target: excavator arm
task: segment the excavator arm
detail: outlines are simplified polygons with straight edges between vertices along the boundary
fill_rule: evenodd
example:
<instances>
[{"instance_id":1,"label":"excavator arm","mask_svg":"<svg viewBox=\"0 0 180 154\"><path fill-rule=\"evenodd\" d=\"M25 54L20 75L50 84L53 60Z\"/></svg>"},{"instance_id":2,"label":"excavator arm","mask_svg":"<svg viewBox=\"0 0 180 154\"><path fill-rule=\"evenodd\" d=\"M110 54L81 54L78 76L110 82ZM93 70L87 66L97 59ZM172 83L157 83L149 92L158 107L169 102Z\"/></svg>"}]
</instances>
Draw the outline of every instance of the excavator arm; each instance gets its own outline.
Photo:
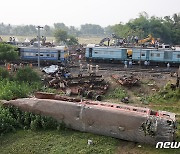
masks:
<instances>
[{"instance_id":1,"label":"excavator arm","mask_svg":"<svg viewBox=\"0 0 180 154\"><path fill-rule=\"evenodd\" d=\"M151 40L154 40L155 42L155 40L150 33L147 38L143 39L138 41L138 44L143 44Z\"/></svg>"}]
</instances>

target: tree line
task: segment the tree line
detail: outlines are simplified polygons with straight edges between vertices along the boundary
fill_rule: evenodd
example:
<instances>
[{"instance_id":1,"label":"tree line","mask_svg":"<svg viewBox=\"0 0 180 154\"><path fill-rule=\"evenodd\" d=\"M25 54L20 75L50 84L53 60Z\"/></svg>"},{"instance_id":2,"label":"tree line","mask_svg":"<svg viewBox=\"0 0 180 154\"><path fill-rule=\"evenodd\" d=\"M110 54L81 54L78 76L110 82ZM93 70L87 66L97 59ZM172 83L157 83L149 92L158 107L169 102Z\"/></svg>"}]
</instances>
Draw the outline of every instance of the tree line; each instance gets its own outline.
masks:
<instances>
[{"instance_id":1,"label":"tree line","mask_svg":"<svg viewBox=\"0 0 180 154\"><path fill-rule=\"evenodd\" d=\"M95 36L100 36L104 35L104 28L99 25L91 24L87 24L81 25L81 28L79 29L73 26L67 26L63 23L54 23L54 25L53 26L45 25L42 31L41 30L42 35L47 36L54 36L54 32L58 29L60 29L67 32L69 36L70 35L77 36L90 35ZM33 36L37 35L37 26L33 25L22 25L14 26L9 24L7 25L3 23L1 23L0 26L0 35L7 35L24 36Z\"/></svg>"},{"instance_id":2,"label":"tree line","mask_svg":"<svg viewBox=\"0 0 180 154\"><path fill-rule=\"evenodd\" d=\"M73 36L77 37L82 36L94 36L109 37L113 33L117 36L121 38L126 38L129 36L137 36L141 39L146 37L150 34L155 38L160 38L162 42L168 43L171 44L180 44L180 13L176 13L171 16L158 17L154 16L149 17L147 13L143 12L144 13L140 13L138 18L133 19L129 20L126 24L120 22L119 24L112 25L105 27L101 27L100 25L92 24L86 24L82 25L79 29L73 26L67 26L63 23L56 23L55 22L53 26L46 25L44 26L44 30L42 31L42 35L47 36L55 36L57 32L57 30L66 31L68 36L70 40L72 35ZM36 36L37 34L37 30L35 25L21 25L15 26L2 24L1 22L0 27L0 35L13 35L32 36Z\"/></svg>"}]
</instances>

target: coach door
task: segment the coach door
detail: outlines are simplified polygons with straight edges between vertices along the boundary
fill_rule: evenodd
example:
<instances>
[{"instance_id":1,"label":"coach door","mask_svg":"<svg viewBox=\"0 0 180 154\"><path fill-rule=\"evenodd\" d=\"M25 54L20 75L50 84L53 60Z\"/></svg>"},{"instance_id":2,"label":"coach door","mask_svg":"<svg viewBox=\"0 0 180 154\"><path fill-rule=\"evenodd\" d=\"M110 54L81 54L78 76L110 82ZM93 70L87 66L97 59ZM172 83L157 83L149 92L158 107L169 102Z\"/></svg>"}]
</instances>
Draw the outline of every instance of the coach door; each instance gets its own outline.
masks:
<instances>
[{"instance_id":1,"label":"coach door","mask_svg":"<svg viewBox=\"0 0 180 154\"><path fill-rule=\"evenodd\" d=\"M150 60L150 51L148 49L146 52L146 60Z\"/></svg>"},{"instance_id":2,"label":"coach door","mask_svg":"<svg viewBox=\"0 0 180 154\"><path fill-rule=\"evenodd\" d=\"M61 56L61 50L58 50L58 60L60 60Z\"/></svg>"},{"instance_id":3,"label":"coach door","mask_svg":"<svg viewBox=\"0 0 180 154\"><path fill-rule=\"evenodd\" d=\"M92 48L89 48L89 57L92 57Z\"/></svg>"},{"instance_id":4,"label":"coach door","mask_svg":"<svg viewBox=\"0 0 180 154\"><path fill-rule=\"evenodd\" d=\"M172 59L172 53L174 52L164 51L164 61L171 61Z\"/></svg>"}]
</instances>

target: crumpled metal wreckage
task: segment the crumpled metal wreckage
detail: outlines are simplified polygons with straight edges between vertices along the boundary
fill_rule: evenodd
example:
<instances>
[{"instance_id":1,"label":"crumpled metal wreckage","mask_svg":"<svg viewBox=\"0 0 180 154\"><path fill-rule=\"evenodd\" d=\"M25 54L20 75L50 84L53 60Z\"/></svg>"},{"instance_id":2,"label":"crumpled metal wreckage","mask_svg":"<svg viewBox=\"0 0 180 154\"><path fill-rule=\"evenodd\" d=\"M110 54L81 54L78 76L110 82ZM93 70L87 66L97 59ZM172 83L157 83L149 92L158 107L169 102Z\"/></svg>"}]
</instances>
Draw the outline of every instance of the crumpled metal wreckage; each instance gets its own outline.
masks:
<instances>
[{"instance_id":1,"label":"crumpled metal wreckage","mask_svg":"<svg viewBox=\"0 0 180 154\"><path fill-rule=\"evenodd\" d=\"M108 136L130 141L143 143L154 144L158 142L169 141L174 141L175 137L176 125L175 114L170 112L162 111L153 111L148 108L129 106L131 105L124 105L102 102L97 101L81 100L76 99L76 100L66 98L65 100L59 97L48 95L49 99L27 98L20 99L7 101L4 101L3 106L15 106L19 108L24 111L28 111L34 113L53 117L55 119L60 122L62 122L68 127L75 130ZM47 98L45 97L38 97L41 98Z\"/></svg>"}]
</instances>

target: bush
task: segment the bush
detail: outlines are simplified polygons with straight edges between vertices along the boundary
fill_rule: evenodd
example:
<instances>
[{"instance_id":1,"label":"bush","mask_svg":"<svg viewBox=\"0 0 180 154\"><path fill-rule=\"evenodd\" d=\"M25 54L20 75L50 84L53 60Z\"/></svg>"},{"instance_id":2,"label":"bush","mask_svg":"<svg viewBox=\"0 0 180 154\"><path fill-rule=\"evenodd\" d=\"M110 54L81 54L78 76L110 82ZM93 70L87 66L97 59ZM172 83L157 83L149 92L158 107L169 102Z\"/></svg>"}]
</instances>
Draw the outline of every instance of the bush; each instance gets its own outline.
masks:
<instances>
[{"instance_id":1,"label":"bush","mask_svg":"<svg viewBox=\"0 0 180 154\"><path fill-rule=\"evenodd\" d=\"M4 79L5 78L9 78L10 77L9 72L5 69L1 67L0 68L0 78Z\"/></svg>"},{"instance_id":2,"label":"bush","mask_svg":"<svg viewBox=\"0 0 180 154\"><path fill-rule=\"evenodd\" d=\"M17 50L16 52L17 48L13 46L8 44L0 43L0 60L5 61L6 60L7 61L11 61L19 59L18 58L18 54Z\"/></svg>"},{"instance_id":3,"label":"bush","mask_svg":"<svg viewBox=\"0 0 180 154\"><path fill-rule=\"evenodd\" d=\"M10 110L5 108L1 106L0 107L0 135L1 135L8 132L16 130L15 129L16 125L16 121L13 117L13 114L9 111Z\"/></svg>"},{"instance_id":4,"label":"bush","mask_svg":"<svg viewBox=\"0 0 180 154\"><path fill-rule=\"evenodd\" d=\"M127 95L126 91L121 88L116 88L115 90L110 93L107 97L107 98L114 99L112 98L121 99L123 98L128 96Z\"/></svg>"},{"instance_id":5,"label":"bush","mask_svg":"<svg viewBox=\"0 0 180 154\"><path fill-rule=\"evenodd\" d=\"M36 114L34 114L30 112L26 112L22 111L15 107L6 107L0 106L0 135L12 131L14 131L19 128L24 129L38 130L39 129L57 129L61 128L61 126L62 125L52 118L47 116L43 116Z\"/></svg>"},{"instance_id":6,"label":"bush","mask_svg":"<svg viewBox=\"0 0 180 154\"><path fill-rule=\"evenodd\" d=\"M40 82L41 81L39 75L29 67L25 67L25 68L20 69L17 71L15 79L18 81L22 82L22 81L30 83L36 82Z\"/></svg>"},{"instance_id":7,"label":"bush","mask_svg":"<svg viewBox=\"0 0 180 154\"><path fill-rule=\"evenodd\" d=\"M22 98L26 97L32 93L40 88L40 84L38 83L34 83L30 85L29 84L24 82L10 81L7 79L3 79L1 80L0 81L0 99L11 100L11 99Z\"/></svg>"}]
</instances>

